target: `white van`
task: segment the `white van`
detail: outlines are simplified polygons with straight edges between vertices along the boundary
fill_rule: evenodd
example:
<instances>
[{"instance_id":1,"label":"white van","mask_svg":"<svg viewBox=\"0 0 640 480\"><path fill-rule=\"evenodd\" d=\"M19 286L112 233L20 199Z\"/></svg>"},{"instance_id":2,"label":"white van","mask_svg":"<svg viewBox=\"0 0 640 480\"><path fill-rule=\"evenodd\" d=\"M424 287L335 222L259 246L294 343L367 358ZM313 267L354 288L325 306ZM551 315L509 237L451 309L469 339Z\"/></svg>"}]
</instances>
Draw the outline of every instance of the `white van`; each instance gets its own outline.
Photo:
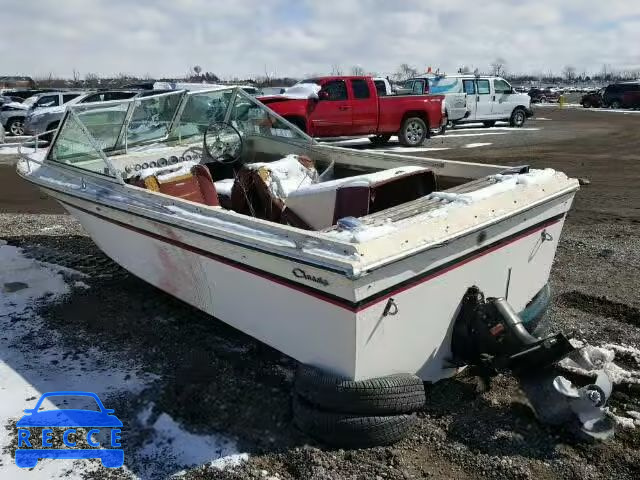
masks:
<instances>
[{"instance_id":1,"label":"white van","mask_svg":"<svg viewBox=\"0 0 640 480\"><path fill-rule=\"evenodd\" d=\"M487 126L493 126L496 121L508 121L512 126L521 127L533 113L530 107L530 97L526 94L516 92L507 81L499 77L467 75L441 75L430 74L409 79L397 93L402 94L440 94L445 95L448 120L453 123L483 122Z\"/></svg>"}]
</instances>

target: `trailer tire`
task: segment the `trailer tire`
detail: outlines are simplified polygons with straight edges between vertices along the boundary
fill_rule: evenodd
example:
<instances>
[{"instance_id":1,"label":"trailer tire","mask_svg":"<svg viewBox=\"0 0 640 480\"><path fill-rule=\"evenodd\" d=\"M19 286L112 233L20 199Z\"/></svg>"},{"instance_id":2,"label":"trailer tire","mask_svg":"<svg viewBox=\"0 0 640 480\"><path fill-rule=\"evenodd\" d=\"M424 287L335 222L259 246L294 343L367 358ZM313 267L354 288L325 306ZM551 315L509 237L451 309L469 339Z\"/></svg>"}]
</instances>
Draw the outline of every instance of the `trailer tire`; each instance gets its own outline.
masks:
<instances>
[{"instance_id":1,"label":"trailer tire","mask_svg":"<svg viewBox=\"0 0 640 480\"><path fill-rule=\"evenodd\" d=\"M399 133L399 141L401 145L409 147L415 147L421 145L428 136L428 128L424 120L418 117L409 117L404 120Z\"/></svg>"},{"instance_id":2,"label":"trailer tire","mask_svg":"<svg viewBox=\"0 0 640 480\"><path fill-rule=\"evenodd\" d=\"M416 415L366 416L321 411L314 408L296 395L293 400L294 422L302 432L328 445L345 448L366 448L370 447L392 445L405 438L416 423Z\"/></svg>"},{"instance_id":3,"label":"trailer tire","mask_svg":"<svg viewBox=\"0 0 640 480\"><path fill-rule=\"evenodd\" d=\"M392 135L388 134L380 134L373 136L369 137L370 142L375 146L382 146L386 145L389 141Z\"/></svg>"},{"instance_id":4,"label":"trailer tire","mask_svg":"<svg viewBox=\"0 0 640 480\"><path fill-rule=\"evenodd\" d=\"M295 391L308 402L319 408L335 412L368 415L385 415L407 413L411 413L422 409L426 401L424 385L419 377L409 374L398 374L358 381L346 380L341 377L329 374L316 368L305 365L300 365L296 373L295 384Z\"/></svg>"}]
</instances>

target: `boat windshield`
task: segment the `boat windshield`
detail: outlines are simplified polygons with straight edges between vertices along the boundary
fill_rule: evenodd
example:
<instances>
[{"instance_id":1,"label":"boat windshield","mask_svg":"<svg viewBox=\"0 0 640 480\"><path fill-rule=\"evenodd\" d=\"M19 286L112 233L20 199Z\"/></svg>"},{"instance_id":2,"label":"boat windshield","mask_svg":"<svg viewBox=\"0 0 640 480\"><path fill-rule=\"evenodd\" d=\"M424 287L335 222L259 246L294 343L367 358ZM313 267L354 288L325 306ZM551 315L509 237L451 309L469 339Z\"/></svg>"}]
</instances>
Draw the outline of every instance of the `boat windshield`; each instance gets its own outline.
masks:
<instances>
[{"instance_id":1,"label":"boat windshield","mask_svg":"<svg viewBox=\"0 0 640 480\"><path fill-rule=\"evenodd\" d=\"M78 104L69 107L48 155L48 160L68 164L97 173L116 177L121 170L114 158L151 149L182 146L189 147L202 145L205 131L212 122L227 122L234 126L245 139L257 136L294 144L310 146L314 141L295 127L284 120L240 88L222 87L208 90L170 92L141 98L95 104Z\"/></svg>"}]
</instances>

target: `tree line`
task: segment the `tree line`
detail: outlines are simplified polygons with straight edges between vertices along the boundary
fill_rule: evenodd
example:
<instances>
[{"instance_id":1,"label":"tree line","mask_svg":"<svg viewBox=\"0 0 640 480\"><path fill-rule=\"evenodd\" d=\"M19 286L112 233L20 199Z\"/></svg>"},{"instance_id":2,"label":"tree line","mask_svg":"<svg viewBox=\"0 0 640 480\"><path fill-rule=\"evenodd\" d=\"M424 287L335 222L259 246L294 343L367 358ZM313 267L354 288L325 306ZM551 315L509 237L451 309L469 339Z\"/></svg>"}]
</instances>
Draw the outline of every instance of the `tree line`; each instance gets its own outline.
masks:
<instances>
[{"instance_id":1,"label":"tree line","mask_svg":"<svg viewBox=\"0 0 640 480\"><path fill-rule=\"evenodd\" d=\"M461 65L456 72L442 72L438 69L421 68L405 63L400 64L392 73L380 73L368 70L359 64L345 69L335 63L325 73L309 73L300 78L281 76L268 72L266 66L263 74L250 77L232 77L222 78L211 71L205 71L199 64L189 68L185 74L177 77L153 79L150 75L136 76L121 73L111 76L101 76L95 73L82 74L74 68L72 78L64 78L52 75L34 78L38 86L44 88L119 88L129 84L144 82L161 81L171 82L176 81L196 83L220 83L247 84L259 87L291 86L302 78L311 78L325 75L340 76L344 75L386 77L393 82L400 83L408 79L428 72L437 73L482 74L501 76L514 83L612 83L617 81L640 80L640 69L618 70L605 63L599 72L579 71L571 65L566 65L561 72L548 71L535 73L519 73L510 71L507 63L503 58L498 58L483 69L473 68L467 65Z\"/></svg>"}]
</instances>

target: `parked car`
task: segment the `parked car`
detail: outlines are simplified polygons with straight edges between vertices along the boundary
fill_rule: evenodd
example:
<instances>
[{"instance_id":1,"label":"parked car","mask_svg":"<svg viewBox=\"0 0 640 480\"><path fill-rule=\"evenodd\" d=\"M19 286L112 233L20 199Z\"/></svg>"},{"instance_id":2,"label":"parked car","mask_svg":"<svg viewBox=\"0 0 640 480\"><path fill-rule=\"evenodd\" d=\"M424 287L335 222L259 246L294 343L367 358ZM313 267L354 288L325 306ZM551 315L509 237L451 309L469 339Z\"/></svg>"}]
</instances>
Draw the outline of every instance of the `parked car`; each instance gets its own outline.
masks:
<instances>
[{"instance_id":1,"label":"parked car","mask_svg":"<svg viewBox=\"0 0 640 480\"><path fill-rule=\"evenodd\" d=\"M76 95L70 102L66 102L62 105L54 105L49 108L42 108L30 110L27 115L24 122L24 132L29 135L39 135L57 129L58 125L64 114L66 105L78 104L95 103L117 100L121 100L139 96L145 96L160 93L160 91L148 90L107 90L103 91L93 92ZM53 136L49 133L48 137Z\"/></svg>"},{"instance_id":2,"label":"parked car","mask_svg":"<svg viewBox=\"0 0 640 480\"><path fill-rule=\"evenodd\" d=\"M602 96L604 105L613 109L626 108L636 108L640 107L640 82L622 82L624 83L611 84L605 88Z\"/></svg>"},{"instance_id":3,"label":"parked car","mask_svg":"<svg viewBox=\"0 0 640 480\"><path fill-rule=\"evenodd\" d=\"M385 96L392 95L393 93L391 85L388 79L380 77L376 77L372 79L377 89L378 96Z\"/></svg>"},{"instance_id":4,"label":"parked car","mask_svg":"<svg viewBox=\"0 0 640 480\"><path fill-rule=\"evenodd\" d=\"M447 122L443 95L402 96L380 96L372 77L361 76L333 76L307 79L290 89L283 95L259 98L263 103L306 133L316 137L369 136L374 144L385 144L392 135L398 135L401 144L407 146L416 146L421 144L432 131L439 131ZM306 87L309 95L303 95Z\"/></svg>"},{"instance_id":5,"label":"parked car","mask_svg":"<svg viewBox=\"0 0 640 480\"><path fill-rule=\"evenodd\" d=\"M532 116L532 111L530 107L531 99L525 94L517 93L507 81L500 77L465 75L441 75L430 74L411 79L406 82L402 91L406 94L443 94L446 99L446 113L449 119L453 124L469 122L482 122L487 126L493 126L496 121L509 121L511 125L519 127L523 125L528 117Z\"/></svg>"},{"instance_id":6,"label":"parked car","mask_svg":"<svg viewBox=\"0 0 640 480\"><path fill-rule=\"evenodd\" d=\"M598 107L602 107L604 104L603 95L605 90L604 88L597 91L590 92L583 95L579 103L585 108Z\"/></svg>"},{"instance_id":7,"label":"parked car","mask_svg":"<svg viewBox=\"0 0 640 480\"><path fill-rule=\"evenodd\" d=\"M3 104L0 108L0 122L8 133L15 136L24 135L24 122L28 113L38 109L62 105L67 103L81 95L84 92L47 92L34 95L29 97L21 103L13 102Z\"/></svg>"},{"instance_id":8,"label":"parked car","mask_svg":"<svg viewBox=\"0 0 640 480\"><path fill-rule=\"evenodd\" d=\"M559 90L550 88L531 88L528 93L528 95L531 99L531 103L541 103L558 102L561 94Z\"/></svg>"},{"instance_id":9,"label":"parked car","mask_svg":"<svg viewBox=\"0 0 640 480\"><path fill-rule=\"evenodd\" d=\"M2 95L20 98L20 103L21 102L28 98L38 94L52 92L56 92L61 90L51 89L6 89L2 91Z\"/></svg>"}]
</instances>

